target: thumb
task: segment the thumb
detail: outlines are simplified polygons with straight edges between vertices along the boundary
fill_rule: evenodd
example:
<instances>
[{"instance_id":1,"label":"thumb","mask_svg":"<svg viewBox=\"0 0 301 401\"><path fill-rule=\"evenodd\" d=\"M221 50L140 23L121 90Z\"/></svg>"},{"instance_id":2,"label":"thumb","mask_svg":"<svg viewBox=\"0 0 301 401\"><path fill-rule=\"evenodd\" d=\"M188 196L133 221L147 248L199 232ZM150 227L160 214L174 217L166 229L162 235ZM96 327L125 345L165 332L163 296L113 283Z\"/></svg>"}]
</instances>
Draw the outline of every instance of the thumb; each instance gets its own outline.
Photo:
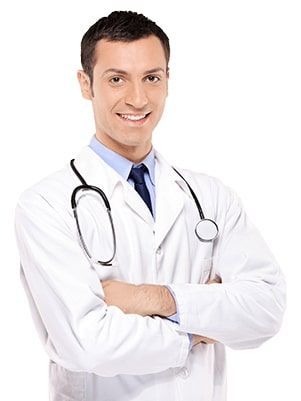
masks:
<instances>
[{"instance_id":1,"label":"thumb","mask_svg":"<svg viewBox=\"0 0 301 401\"><path fill-rule=\"evenodd\" d=\"M221 277L217 275L212 279L210 280L205 284L217 284L215 283L219 284L222 283Z\"/></svg>"}]
</instances>

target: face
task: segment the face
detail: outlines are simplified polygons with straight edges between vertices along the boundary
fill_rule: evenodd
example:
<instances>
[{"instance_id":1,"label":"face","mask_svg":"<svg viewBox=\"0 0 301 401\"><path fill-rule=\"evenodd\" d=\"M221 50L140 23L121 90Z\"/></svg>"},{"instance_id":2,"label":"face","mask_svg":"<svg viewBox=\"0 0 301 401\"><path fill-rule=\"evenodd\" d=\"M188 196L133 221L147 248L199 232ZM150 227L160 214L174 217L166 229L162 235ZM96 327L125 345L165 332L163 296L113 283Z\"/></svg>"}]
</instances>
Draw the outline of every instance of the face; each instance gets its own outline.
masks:
<instances>
[{"instance_id":1,"label":"face","mask_svg":"<svg viewBox=\"0 0 301 401\"><path fill-rule=\"evenodd\" d=\"M96 62L93 73L93 94L91 90L89 78L83 71L78 71L78 77L84 97L92 101L96 128L96 136L103 144L127 158L136 162L143 158L151 149L152 132L159 121L163 112L168 88L168 75L165 55L161 42L157 37L153 35L145 38L130 42L111 42L103 39L98 42L95 50Z\"/></svg>"}]
</instances>

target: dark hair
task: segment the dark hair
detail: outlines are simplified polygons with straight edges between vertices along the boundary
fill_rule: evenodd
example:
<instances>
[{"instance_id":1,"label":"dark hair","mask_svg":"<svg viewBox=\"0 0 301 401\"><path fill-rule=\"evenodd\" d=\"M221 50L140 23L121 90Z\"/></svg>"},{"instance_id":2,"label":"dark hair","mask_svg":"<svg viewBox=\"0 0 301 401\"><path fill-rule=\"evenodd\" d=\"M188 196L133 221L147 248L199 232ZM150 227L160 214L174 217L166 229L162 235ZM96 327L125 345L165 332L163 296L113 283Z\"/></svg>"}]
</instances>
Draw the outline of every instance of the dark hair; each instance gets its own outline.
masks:
<instances>
[{"instance_id":1,"label":"dark hair","mask_svg":"<svg viewBox=\"0 0 301 401\"><path fill-rule=\"evenodd\" d=\"M92 87L93 79L93 70L96 62L95 55L95 48L98 41L104 39L111 41L123 41L128 42L154 35L159 39L163 47L167 64L167 71L170 53L169 39L162 29L154 22L149 19L142 14L130 11L114 11L106 17L99 19L96 23L92 25L84 35L81 42L81 62L84 72L89 76L91 85Z\"/></svg>"}]
</instances>

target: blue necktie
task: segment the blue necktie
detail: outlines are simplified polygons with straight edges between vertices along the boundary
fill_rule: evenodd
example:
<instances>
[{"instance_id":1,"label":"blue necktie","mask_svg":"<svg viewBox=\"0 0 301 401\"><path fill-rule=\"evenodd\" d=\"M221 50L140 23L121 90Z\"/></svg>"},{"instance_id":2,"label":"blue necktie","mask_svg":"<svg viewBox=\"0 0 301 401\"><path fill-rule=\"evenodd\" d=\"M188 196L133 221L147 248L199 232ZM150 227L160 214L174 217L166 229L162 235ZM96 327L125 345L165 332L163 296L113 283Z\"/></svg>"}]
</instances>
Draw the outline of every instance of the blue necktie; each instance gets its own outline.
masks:
<instances>
[{"instance_id":1,"label":"blue necktie","mask_svg":"<svg viewBox=\"0 0 301 401\"><path fill-rule=\"evenodd\" d=\"M135 189L144 201L148 207L151 213L152 213L153 215L150 195L145 182L144 173L148 171L148 168L143 164L142 164L138 167L132 167L129 177L130 178L134 181L134 185Z\"/></svg>"}]
</instances>

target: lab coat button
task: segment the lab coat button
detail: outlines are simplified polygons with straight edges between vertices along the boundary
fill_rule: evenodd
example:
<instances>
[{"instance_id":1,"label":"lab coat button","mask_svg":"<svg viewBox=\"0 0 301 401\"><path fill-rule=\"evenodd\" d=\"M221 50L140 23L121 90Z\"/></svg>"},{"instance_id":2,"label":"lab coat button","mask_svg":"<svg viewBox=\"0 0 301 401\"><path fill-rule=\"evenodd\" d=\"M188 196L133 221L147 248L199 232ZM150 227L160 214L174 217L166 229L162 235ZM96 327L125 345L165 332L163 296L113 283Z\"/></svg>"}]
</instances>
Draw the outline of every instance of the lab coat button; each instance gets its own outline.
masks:
<instances>
[{"instance_id":1,"label":"lab coat button","mask_svg":"<svg viewBox=\"0 0 301 401\"><path fill-rule=\"evenodd\" d=\"M188 378L190 374L190 373L188 369L188 368L185 367L181 369L180 370L178 374L178 375L184 379Z\"/></svg>"},{"instance_id":2,"label":"lab coat button","mask_svg":"<svg viewBox=\"0 0 301 401\"><path fill-rule=\"evenodd\" d=\"M159 255L161 254L162 250L161 246L160 245L157 249L156 254Z\"/></svg>"}]
</instances>

